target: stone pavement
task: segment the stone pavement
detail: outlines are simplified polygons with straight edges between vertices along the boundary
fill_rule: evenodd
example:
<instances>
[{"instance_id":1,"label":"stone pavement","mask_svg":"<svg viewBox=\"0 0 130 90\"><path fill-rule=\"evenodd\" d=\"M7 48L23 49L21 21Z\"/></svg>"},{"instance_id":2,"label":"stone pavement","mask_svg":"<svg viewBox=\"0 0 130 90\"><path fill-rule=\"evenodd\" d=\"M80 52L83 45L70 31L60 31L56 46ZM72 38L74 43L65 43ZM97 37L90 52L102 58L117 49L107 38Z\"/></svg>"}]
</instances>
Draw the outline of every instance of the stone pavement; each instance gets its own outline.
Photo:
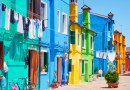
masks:
<instances>
[{"instance_id":1,"label":"stone pavement","mask_svg":"<svg viewBox=\"0 0 130 90\"><path fill-rule=\"evenodd\" d=\"M112 89L117 90L130 90L130 72L129 74L121 75L119 76L120 80L119 78L119 83L118 88L108 88L108 85L107 85L105 80L104 77L99 77L97 81L90 82L86 82L75 85L69 85L60 87L56 89L53 90L112 90L110 89L114 90Z\"/></svg>"}]
</instances>

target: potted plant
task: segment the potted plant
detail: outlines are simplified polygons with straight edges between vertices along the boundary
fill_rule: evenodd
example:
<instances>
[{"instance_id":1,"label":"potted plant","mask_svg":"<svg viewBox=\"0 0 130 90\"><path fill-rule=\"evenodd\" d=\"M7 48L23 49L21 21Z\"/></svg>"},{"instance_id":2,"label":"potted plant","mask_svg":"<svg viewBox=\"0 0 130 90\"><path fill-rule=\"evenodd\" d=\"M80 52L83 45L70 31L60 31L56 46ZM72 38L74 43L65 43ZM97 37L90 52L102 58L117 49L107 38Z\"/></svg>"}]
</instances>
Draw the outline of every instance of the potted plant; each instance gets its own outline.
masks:
<instances>
[{"instance_id":1,"label":"potted plant","mask_svg":"<svg viewBox=\"0 0 130 90\"><path fill-rule=\"evenodd\" d=\"M93 75L89 74L89 82L92 82L92 76Z\"/></svg>"},{"instance_id":2,"label":"potted plant","mask_svg":"<svg viewBox=\"0 0 130 90\"><path fill-rule=\"evenodd\" d=\"M54 74L55 72L55 76L57 76L57 71L55 69Z\"/></svg>"},{"instance_id":3,"label":"potted plant","mask_svg":"<svg viewBox=\"0 0 130 90\"><path fill-rule=\"evenodd\" d=\"M49 85L49 90L52 90L52 85L47 84Z\"/></svg>"},{"instance_id":4,"label":"potted plant","mask_svg":"<svg viewBox=\"0 0 130 90\"><path fill-rule=\"evenodd\" d=\"M57 83L58 88L61 84L61 82L57 82Z\"/></svg>"},{"instance_id":5,"label":"potted plant","mask_svg":"<svg viewBox=\"0 0 130 90\"><path fill-rule=\"evenodd\" d=\"M118 88L119 81L118 83L119 77L119 73L118 73L115 71L108 71L106 75L105 73L105 80L107 81L108 87L108 88L112 88L110 87L114 88Z\"/></svg>"},{"instance_id":6,"label":"potted plant","mask_svg":"<svg viewBox=\"0 0 130 90\"><path fill-rule=\"evenodd\" d=\"M47 68L47 65L43 66L41 66L41 72L45 72Z\"/></svg>"},{"instance_id":7,"label":"potted plant","mask_svg":"<svg viewBox=\"0 0 130 90\"><path fill-rule=\"evenodd\" d=\"M65 85L68 85L68 81L67 82L66 80Z\"/></svg>"},{"instance_id":8,"label":"potted plant","mask_svg":"<svg viewBox=\"0 0 130 90\"><path fill-rule=\"evenodd\" d=\"M98 70L98 67L95 67L94 71L95 75ZM95 77L97 79L99 77L98 73Z\"/></svg>"}]
</instances>

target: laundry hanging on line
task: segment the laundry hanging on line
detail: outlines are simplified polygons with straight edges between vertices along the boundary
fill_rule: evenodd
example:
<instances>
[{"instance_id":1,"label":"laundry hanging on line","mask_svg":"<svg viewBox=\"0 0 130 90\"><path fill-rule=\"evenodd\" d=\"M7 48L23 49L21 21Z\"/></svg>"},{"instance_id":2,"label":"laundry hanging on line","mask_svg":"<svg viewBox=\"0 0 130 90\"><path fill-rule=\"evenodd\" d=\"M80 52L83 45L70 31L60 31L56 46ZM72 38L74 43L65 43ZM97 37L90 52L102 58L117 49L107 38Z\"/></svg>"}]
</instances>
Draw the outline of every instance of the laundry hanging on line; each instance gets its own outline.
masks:
<instances>
[{"instance_id":1,"label":"laundry hanging on line","mask_svg":"<svg viewBox=\"0 0 130 90\"><path fill-rule=\"evenodd\" d=\"M103 52L100 52L100 54L99 58L102 58L103 56Z\"/></svg>"},{"instance_id":2,"label":"laundry hanging on line","mask_svg":"<svg viewBox=\"0 0 130 90\"><path fill-rule=\"evenodd\" d=\"M109 61L114 61L115 57L115 53L114 52L112 53L108 53L108 57Z\"/></svg>"},{"instance_id":3,"label":"laundry hanging on line","mask_svg":"<svg viewBox=\"0 0 130 90\"><path fill-rule=\"evenodd\" d=\"M103 52L104 56L103 54L103 59L106 59L108 54L107 52Z\"/></svg>"},{"instance_id":4,"label":"laundry hanging on line","mask_svg":"<svg viewBox=\"0 0 130 90\"><path fill-rule=\"evenodd\" d=\"M99 54L100 54L97 50L96 52L96 57L99 58Z\"/></svg>"}]
</instances>

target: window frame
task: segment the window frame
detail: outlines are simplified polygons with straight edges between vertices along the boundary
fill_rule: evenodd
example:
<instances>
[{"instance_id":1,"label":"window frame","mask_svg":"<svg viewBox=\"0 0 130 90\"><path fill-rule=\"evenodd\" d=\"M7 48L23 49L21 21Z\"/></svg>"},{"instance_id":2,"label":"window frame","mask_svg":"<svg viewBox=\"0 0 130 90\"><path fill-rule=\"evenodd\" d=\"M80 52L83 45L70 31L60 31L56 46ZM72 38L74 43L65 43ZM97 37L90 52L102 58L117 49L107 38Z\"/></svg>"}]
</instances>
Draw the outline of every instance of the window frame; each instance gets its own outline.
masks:
<instances>
[{"instance_id":1,"label":"window frame","mask_svg":"<svg viewBox=\"0 0 130 90\"><path fill-rule=\"evenodd\" d=\"M69 0L70 4L78 3L77 2L77 0L73 0L73 3L72 0Z\"/></svg>"},{"instance_id":2,"label":"window frame","mask_svg":"<svg viewBox=\"0 0 130 90\"><path fill-rule=\"evenodd\" d=\"M78 31L78 47L80 47L80 33Z\"/></svg>"},{"instance_id":3,"label":"window frame","mask_svg":"<svg viewBox=\"0 0 130 90\"><path fill-rule=\"evenodd\" d=\"M84 61L84 74L83 72L83 68L82 71L82 75L85 75L85 60L81 60ZM83 63L82 64L83 66Z\"/></svg>"},{"instance_id":4,"label":"window frame","mask_svg":"<svg viewBox=\"0 0 130 90\"><path fill-rule=\"evenodd\" d=\"M60 32L60 10L57 11L58 15L58 32Z\"/></svg>"},{"instance_id":5,"label":"window frame","mask_svg":"<svg viewBox=\"0 0 130 90\"><path fill-rule=\"evenodd\" d=\"M62 12L62 32L63 34L67 34L67 15L66 13ZM63 15L65 15L66 17L65 21L66 20L64 27L64 33L63 30ZM65 26L66 26L66 27L65 28Z\"/></svg>"},{"instance_id":6,"label":"window frame","mask_svg":"<svg viewBox=\"0 0 130 90\"><path fill-rule=\"evenodd\" d=\"M93 50L93 36L91 34L91 50Z\"/></svg>"},{"instance_id":7,"label":"window frame","mask_svg":"<svg viewBox=\"0 0 130 90\"><path fill-rule=\"evenodd\" d=\"M45 13L44 14L45 18L43 19L47 19L47 3L43 1L40 1L42 2L40 3L45 5ZM44 20L45 27L47 27L47 20ZM41 13L41 4L40 6L40 13ZM40 14L40 18L41 18L41 14Z\"/></svg>"},{"instance_id":8,"label":"window frame","mask_svg":"<svg viewBox=\"0 0 130 90\"><path fill-rule=\"evenodd\" d=\"M83 37L83 33L84 35L84 47L82 44L82 48L85 48L85 34L86 33L82 32L82 39ZM83 39L82 42L83 44Z\"/></svg>"}]
</instances>

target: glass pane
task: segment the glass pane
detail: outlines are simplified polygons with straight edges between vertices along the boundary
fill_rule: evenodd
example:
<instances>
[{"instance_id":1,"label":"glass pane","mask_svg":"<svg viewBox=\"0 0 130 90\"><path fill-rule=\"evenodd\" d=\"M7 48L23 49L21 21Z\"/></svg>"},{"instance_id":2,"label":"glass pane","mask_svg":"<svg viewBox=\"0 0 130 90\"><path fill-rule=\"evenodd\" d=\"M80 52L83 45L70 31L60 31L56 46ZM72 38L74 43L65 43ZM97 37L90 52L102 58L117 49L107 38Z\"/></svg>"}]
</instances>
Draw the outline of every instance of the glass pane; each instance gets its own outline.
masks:
<instances>
[{"instance_id":1,"label":"glass pane","mask_svg":"<svg viewBox=\"0 0 130 90\"><path fill-rule=\"evenodd\" d=\"M45 13L44 15L45 11L45 6L42 2L41 4L41 14L40 12L41 19L44 19L45 15L44 17Z\"/></svg>"}]
</instances>

